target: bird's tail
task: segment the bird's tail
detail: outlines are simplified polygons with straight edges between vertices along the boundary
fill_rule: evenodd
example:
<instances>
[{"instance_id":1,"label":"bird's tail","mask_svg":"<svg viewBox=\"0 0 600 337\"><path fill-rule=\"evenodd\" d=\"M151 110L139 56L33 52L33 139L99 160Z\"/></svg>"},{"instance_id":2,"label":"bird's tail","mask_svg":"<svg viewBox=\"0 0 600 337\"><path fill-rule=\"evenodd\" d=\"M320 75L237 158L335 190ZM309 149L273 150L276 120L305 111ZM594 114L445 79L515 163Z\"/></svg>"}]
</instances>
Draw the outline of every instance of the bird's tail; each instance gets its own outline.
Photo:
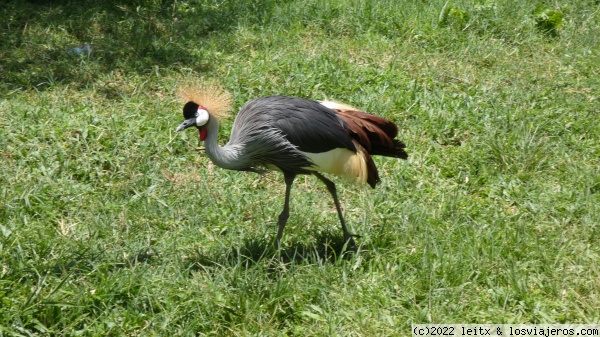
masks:
<instances>
[{"instance_id":1,"label":"bird's tail","mask_svg":"<svg viewBox=\"0 0 600 337\"><path fill-rule=\"evenodd\" d=\"M336 111L338 116L345 122L349 131L351 137L355 139L370 155L379 155L404 159L407 159L408 155L405 150L406 146L401 140L394 139L398 133L398 128L395 123L381 117L369 114L347 105L331 102L320 102L324 105Z\"/></svg>"},{"instance_id":2,"label":"bird's tail","mask_svg":"<svg viewBox=\"0 0 600 337\"><path fill-rule=\"evenodd\" d=\"M370 154L373 155L380 155L389 157L393 157L403 159L407 159L408 155L405 150L406 146L403 142L392 138L392 147L384 147L376 146L372 147Z\"/></svg>"},{"instance_id":3,"label":"bird's tail","mask_svg":"<svg viewBox=\"0 0 600 337\"><path fill-rule=\"evenodd\" d=\"M408 155L405 150L406 146L402 141L395 139L398 133L398 127L392 122L384 118L369 114L347 105L339 103L326 101L319 102L336 112L338 117L344 122L349 135L353 138L357 149L357 156L362 164L360 166L361 173L360 175L373 189L380 180L377 169L370 155L379 155L404 159L407 159Z\"/></svg>"}]
</instances>

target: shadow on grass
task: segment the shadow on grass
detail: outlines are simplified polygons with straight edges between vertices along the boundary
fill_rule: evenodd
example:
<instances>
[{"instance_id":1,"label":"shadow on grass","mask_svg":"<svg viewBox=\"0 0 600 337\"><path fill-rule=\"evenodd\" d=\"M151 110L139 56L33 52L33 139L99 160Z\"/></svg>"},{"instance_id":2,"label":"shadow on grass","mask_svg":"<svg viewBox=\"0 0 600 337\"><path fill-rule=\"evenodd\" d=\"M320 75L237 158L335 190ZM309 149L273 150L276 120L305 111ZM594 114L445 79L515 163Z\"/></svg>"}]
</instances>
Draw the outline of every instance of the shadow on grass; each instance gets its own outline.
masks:
<instances>
[{"instance_id":1,"label":"shadow on grass","mask_svg":"<svg viewBox=\"0 0 600 337\"><path fill-rule=\"evenodd\" d=\"M228 248L218 248L205 252L198 251L187 254L183 261L183 269L192 272L209 272L226 268L239 268L247 269L265 265L269 273L289 269L290 265L333 264L341 260L349 259L357 252L357 248L347 246L338 230L331 231L322 231L310 236L310 240L298 241L293 241L288 245L284 245L280 251L276 250L272 238L252 238L244 240L241 245ZM66 277L93 272L109 273L138 266L160 265L173 260L174 251L160 251L154 247L148 246L127 247L116 256L107 256L105 249L101 247L90 247L84 243L49 266L49 269L36 271L23 269L22 271L30 274L35 277L49 273L59 277Z\"/></svg>"},{"instance_id":2,"label":"shadow on grass","mask_svg":"<svg viewBox=\"0 0 600 337\"><path fill-rule=\"evenodd\" d=\"M241 246L232 248L225 251L217 251L206 254L198 254L187 261L188 268L193 271L209 270L216 267L251 266L258 264L267 260L272 261L278 261L279 267L295 264L334 263L339 260L349 258L356 252L356 248L348 247L345 243L342 236L337 231L331 232L323 231L314 236L316 239L313 244L309 243L293 242L291 245L285 246L278 252L275 248L272 240L262 238L245 240Z\"/></svg>"},{"instance_id":3,"label":"shadow on grass","mask_svg":"<svg viewBox=\"0 0 600 337\"><path fill-rule=\"evenodd\" d=\"M149 75L161 68L174 67L202 71L211 66L208 62L203 62L206 57L202 50L203 39L219 32L228 32L242 21L254 24L265 22L272 12L276 1L246 1L228 0L220 1L218 7L207 2L163 0L117 0L99 1L85 0L23 1L0 2L0 21L4 23L0 28L0 69L3 79L0 90L12 90L17 87L44 89L59 83L66 83L75 87L84 87L97 80L102 74L117 70L121 72L133 71ZM91 45L91 53L69 53L73 48Z\"/></svg>"}]
</instances>

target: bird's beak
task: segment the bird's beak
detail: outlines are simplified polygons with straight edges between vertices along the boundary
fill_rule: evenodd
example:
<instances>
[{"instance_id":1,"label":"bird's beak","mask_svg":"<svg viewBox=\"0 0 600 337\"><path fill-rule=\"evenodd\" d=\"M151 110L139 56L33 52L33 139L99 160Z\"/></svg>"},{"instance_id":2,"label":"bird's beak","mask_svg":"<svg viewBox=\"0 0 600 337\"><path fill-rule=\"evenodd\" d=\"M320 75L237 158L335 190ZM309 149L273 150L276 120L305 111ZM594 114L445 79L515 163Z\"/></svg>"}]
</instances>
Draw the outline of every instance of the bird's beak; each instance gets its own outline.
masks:
<instances>
[{"instance_id":1,"label":"bird's beak","mask_svg":"<svg viewBox=\"0 0 600 337\"><path fill-rule=\"evenodd\" d=\"M187 119L183 122L176 128L176 132L178 132L184 130L188 128L196 125L196 118L189 118L191 119Z\"/></svg>"}]
</instances>

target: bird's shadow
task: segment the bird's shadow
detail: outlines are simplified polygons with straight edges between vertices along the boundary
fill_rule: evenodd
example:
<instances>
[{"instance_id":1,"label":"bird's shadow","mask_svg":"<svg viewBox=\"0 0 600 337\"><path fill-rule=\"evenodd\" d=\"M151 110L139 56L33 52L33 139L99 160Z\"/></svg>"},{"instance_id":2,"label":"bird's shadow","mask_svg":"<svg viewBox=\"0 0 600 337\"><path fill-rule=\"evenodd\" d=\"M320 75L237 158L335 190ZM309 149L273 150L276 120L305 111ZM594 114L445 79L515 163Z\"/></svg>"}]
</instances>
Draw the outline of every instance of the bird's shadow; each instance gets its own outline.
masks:
<instances>
[{"instance_id":1,"label":"bird's shadow","mask_svg":"<svg viewBox=\"0 0 600 337\"><path fill-rule=\"evenodd\" d=\"M294 265L311 265L333 264L339 261L350 259L359 249L347 245L338 231L332 232L323 231L310 236L310 239L301 242L292 238L278 251L274 246L272 238L251 238L244 240L241 244L227 247L214 247L204 251L196 250L188 253L182 260L182 269L191 272L216 272L223 269L240 268L244 269L263 268L268 271L270 276L276 276L282 271L287 271ZM144 265L161 264L167 259L171 261L173 256L152 247L137 247L126 249L126 257L114 259L103 250L92 249L83 245L76 253L65 257L57 262L47 271L56 275L63 275L67 276L74 273L87 273L96 269L108 272L124 268L132 268L140 264Z\"/></svg>"},{"instance_id":2,"label":"bird's shadow","mask_svg":"<svg viewBox=\"0 0 600 337\"><path fill-rule=\"evenodd\" d=\"M337 232L335 234L331 232L321 232L314 236L315 240L311 242L300 242L294 241L278 250L274 247L274 241L264 238L254 238L246 239L241 245L222 250L205 253L200 253L188 260L188 266L191 271L209 270L213 268L239 266L254 266L266 261L268 266L274 267L272 261L277 261L277 267L284 267L294 264L311 264L334 263L342 259L348 259L357 251L357 247L350 247Z\"/></svg>"}]
</instances>

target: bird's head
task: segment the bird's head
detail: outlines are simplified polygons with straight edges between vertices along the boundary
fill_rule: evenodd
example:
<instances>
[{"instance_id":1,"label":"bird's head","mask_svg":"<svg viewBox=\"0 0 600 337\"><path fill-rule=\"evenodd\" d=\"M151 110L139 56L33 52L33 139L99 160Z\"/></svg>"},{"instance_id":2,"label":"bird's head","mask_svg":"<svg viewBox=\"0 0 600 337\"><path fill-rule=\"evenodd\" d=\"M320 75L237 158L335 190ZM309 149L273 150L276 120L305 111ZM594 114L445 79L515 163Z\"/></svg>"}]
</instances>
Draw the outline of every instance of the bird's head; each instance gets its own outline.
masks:
<instances>
[{"instance_id":1,"label":"bird's head","mask_svg":"<svg viewBox=\"0 0 600 337\"><path fill-rule=\"evenodd\" d=\"M210 120L217 123L219 118L228 116L231 109L232 101L230 93L220 86L215 84L207 84L190 82L179 88L178 96L185 102L183 109L184 122L177 127L176 131L181 131L194 126L199 130L201 142L207 139L207 126Z\"/></svg>"},{"instance_id":2,"label":"bird's head","mask_svg":"<svg viewBox=\"0 0 600 337\"><path fill-rule=\"evenodd\" d=\"M181 131L193 126L194 126L199 130L200 134L200 140L203 141L206 139L207 135L206 125L210 118L208 111L203 107L193 101L189 101L184 105L183 110L183 115L185 120L177 127L176 131Z\"/></svg>"}]
</instances>

